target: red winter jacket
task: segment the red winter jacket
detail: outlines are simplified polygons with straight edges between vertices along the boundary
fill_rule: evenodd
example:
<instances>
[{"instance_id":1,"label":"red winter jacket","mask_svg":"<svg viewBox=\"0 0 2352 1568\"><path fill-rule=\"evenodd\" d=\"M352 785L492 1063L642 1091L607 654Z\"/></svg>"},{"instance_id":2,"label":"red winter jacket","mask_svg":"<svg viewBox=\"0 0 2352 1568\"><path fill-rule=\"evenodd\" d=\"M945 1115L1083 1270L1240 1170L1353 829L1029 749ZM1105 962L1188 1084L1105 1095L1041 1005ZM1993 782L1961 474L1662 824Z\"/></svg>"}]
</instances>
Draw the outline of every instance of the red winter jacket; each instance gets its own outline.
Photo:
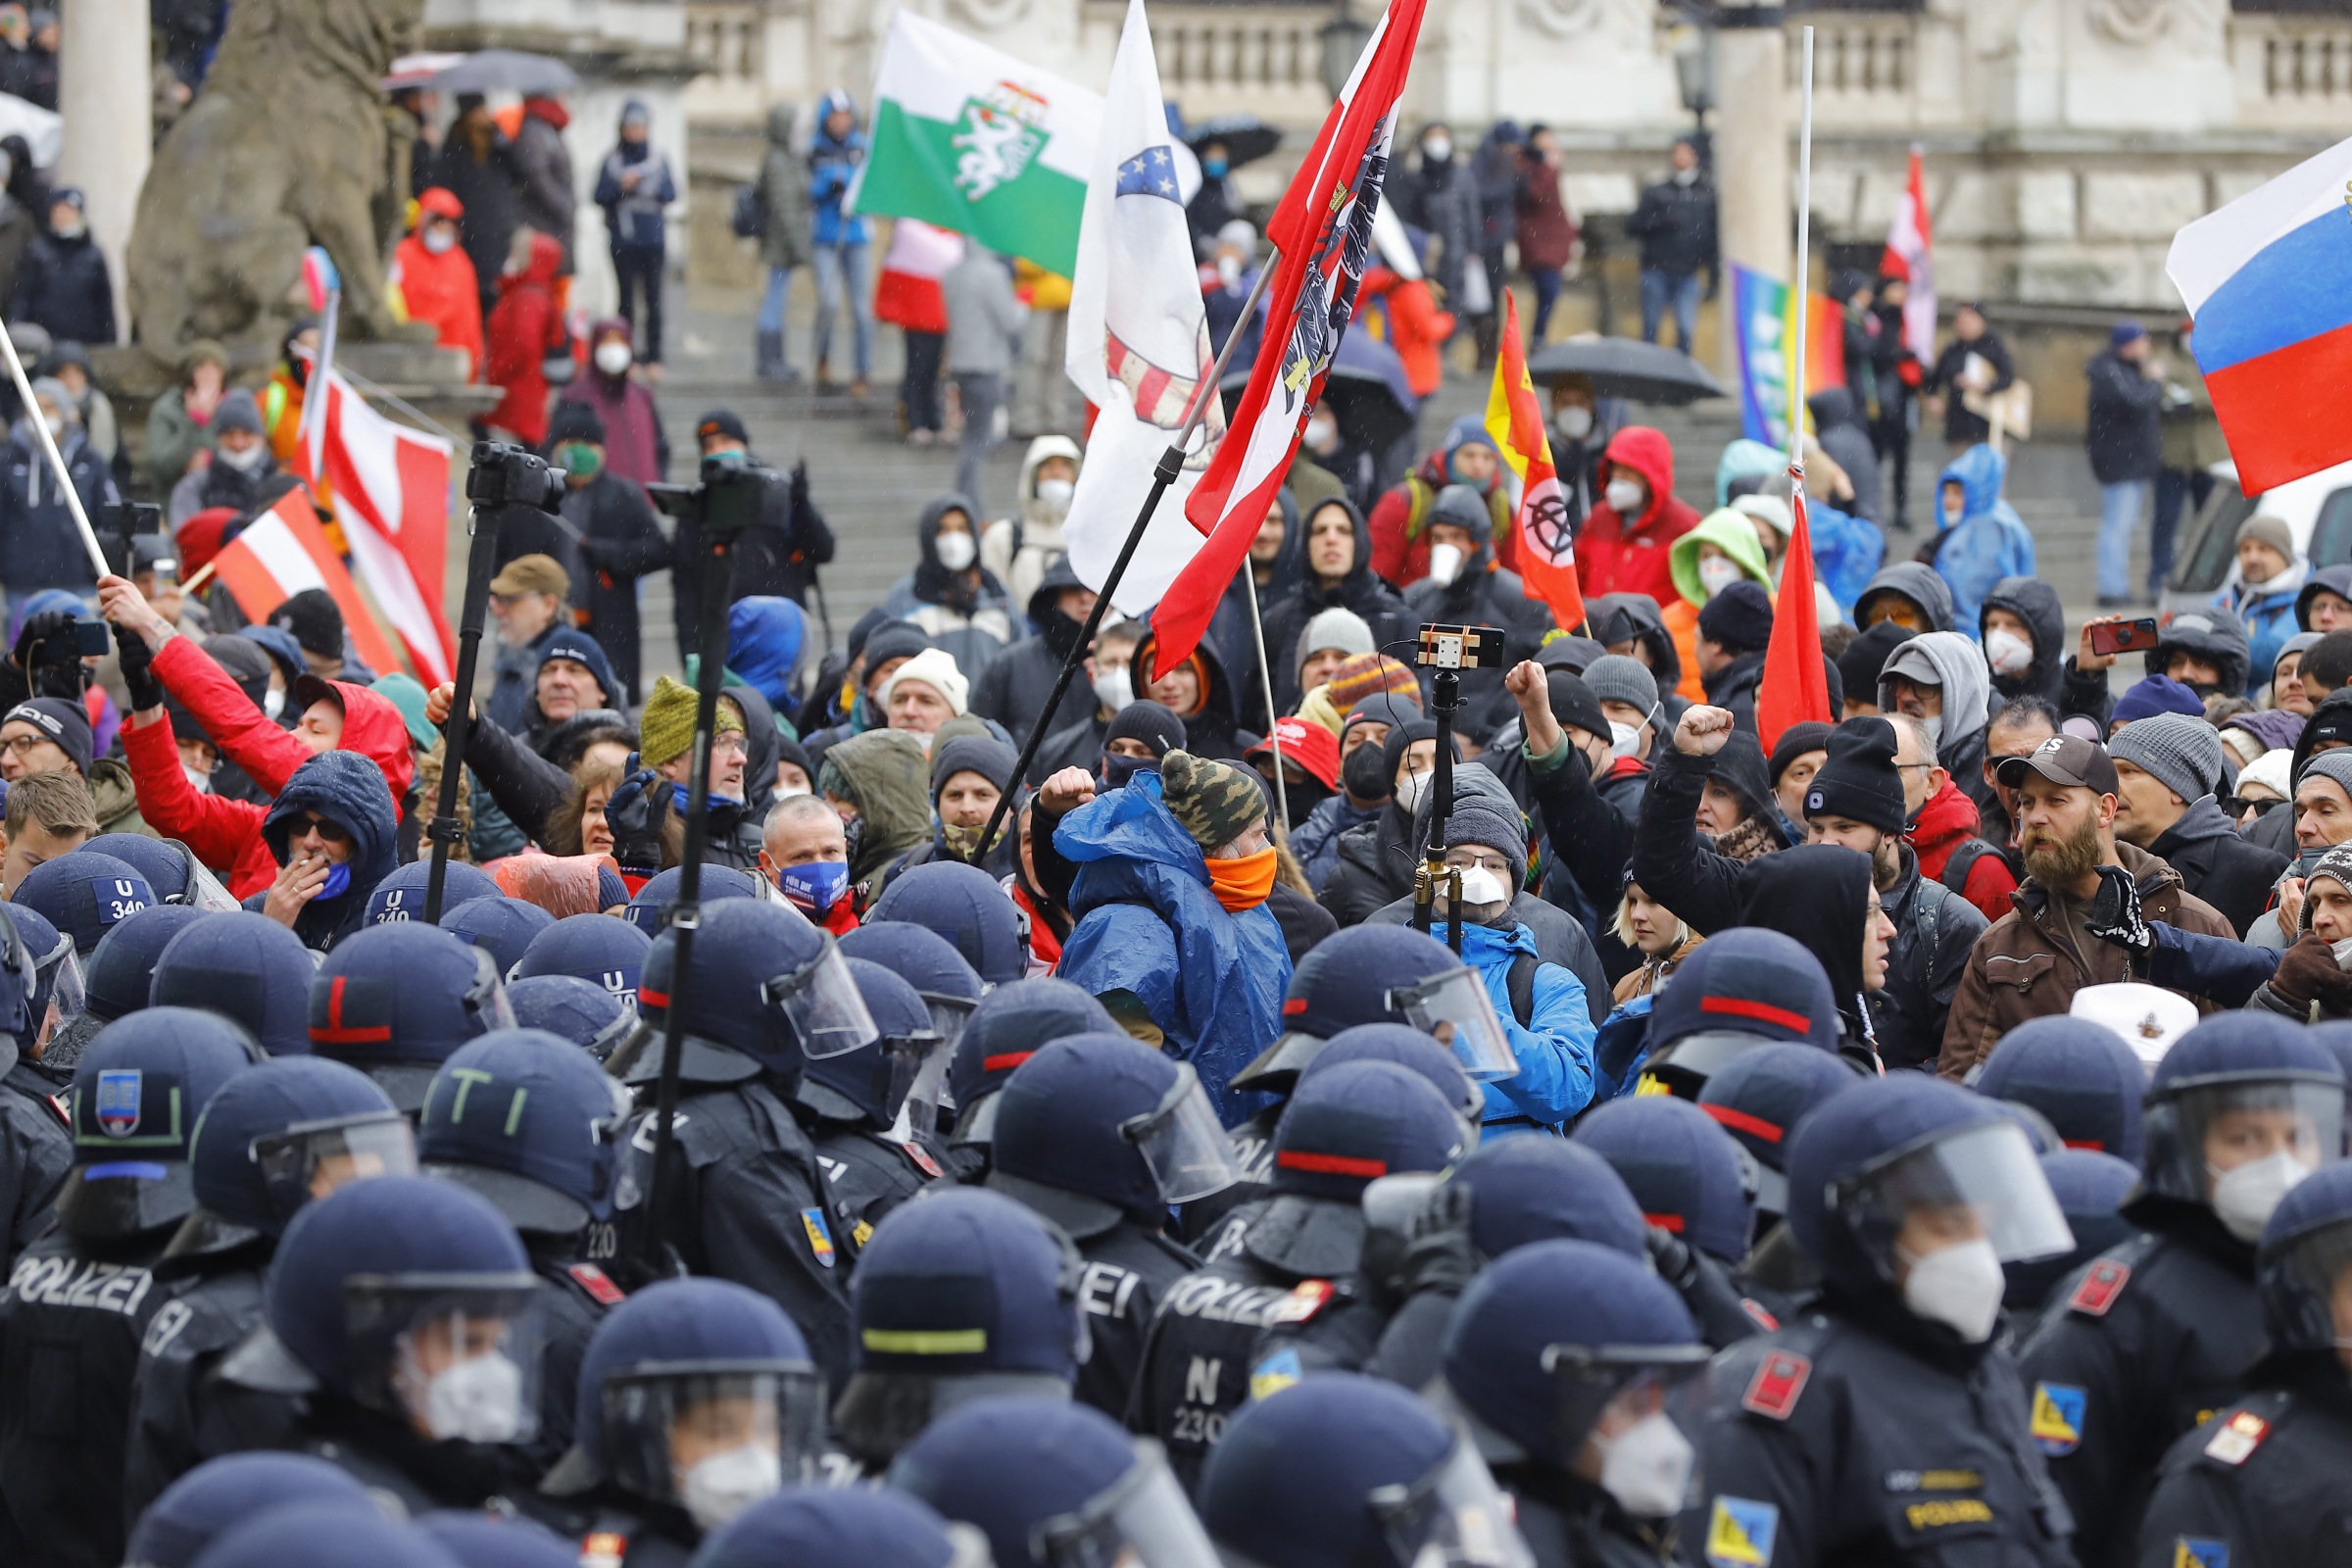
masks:
<instances>
[{"instance_id":1,"label":"red winter jacket","mask_svg":"<svg viewBox=\"0 0 2352 1568\"><path fill-rule=\"evenodd\" d=\"M1948 778L1942 790L1926 802L1905 835L1917 855L1922 878L1939 881L1954 851L1970 838L1982 836L1979 808ZM1970 867L1961 896L1994 921L2012 910L2010 896L2020 885L1995 845L1990 853L1981 853Z\"/></svg>"},{"instance_id":2,"label":"red winter jacket","mask_svg":"<svg viewBox=\"0 0 2352 1568\"><path fill-rule=\"evenodd\" d=\"M1680 596L1670 569L1670 546L1700 520L1695 511L1674 495L1674 454L1666 435L1651 427L1626 426L1610 441L1595 477L1596 485L1605 485L1612 465L1622 465L1642 476L1649 486L1650 504L1641 516L1628 522L1604 502L1596 505L1576 538L1575 555L1581 589L1588 599L1614 591L1644 594L1663 607L1676 603Z\"/></svg>"},{"instance_id":3,"label":"red winter jacket","mask_svg":"<svg viewBox=\"0 0 2352 1568\"><path fill-rule=\"evenodd\" d=\"M1378 497L1368 519L1372 571L1399 592L1429 575L1428 518L1438 493L1450 482L1444 451L1429 454L1406 478ZM1509 525L1508 495L1499 482L1504 470L1499 466L1483 492L1494 521L1496 562L1506 569L1514 569L1516 532Z\"/></svg>"},{"instance_id":4,"label":"red winter jacket","mask_svg":"<svg viewBox=\"0 0 2352 1568\"><path fill-rule=\"evenodd\" d=\"M555 295L556 278L563 260L563 244L547 234L532 235L528 264L523 272L499 279L500 297L487 321L486 379L504 392L504 400L488 416L488 423L513 432L524 444L535 448L545 442L552 390L543 372L547 359L567 349L569 340Z\"/></svg>"}]
</instances>

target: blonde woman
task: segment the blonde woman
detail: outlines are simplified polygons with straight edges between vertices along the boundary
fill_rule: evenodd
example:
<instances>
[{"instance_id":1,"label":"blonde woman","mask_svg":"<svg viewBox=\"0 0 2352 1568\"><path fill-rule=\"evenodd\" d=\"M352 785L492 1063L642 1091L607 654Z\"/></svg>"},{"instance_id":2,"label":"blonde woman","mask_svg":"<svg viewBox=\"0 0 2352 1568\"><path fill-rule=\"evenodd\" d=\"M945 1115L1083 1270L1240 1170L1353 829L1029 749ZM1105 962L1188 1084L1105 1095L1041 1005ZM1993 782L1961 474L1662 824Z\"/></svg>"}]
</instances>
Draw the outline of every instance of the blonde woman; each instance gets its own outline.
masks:
<instances>
[{"instance_id":1,"label":"blonde woman","mask_svg":"<svg viewBox=\"0 0 2352 1568\"><path fill-rule=\"evenodd\" d=\"M1643 955L1641 966L1623 976L1613 989L1613 1000L1618 1004L1656 993L1702 939L1675 913L1649 898L1640 885L1629 878L1611 928L1621 942Z\"/></svg>"}]
</instances>

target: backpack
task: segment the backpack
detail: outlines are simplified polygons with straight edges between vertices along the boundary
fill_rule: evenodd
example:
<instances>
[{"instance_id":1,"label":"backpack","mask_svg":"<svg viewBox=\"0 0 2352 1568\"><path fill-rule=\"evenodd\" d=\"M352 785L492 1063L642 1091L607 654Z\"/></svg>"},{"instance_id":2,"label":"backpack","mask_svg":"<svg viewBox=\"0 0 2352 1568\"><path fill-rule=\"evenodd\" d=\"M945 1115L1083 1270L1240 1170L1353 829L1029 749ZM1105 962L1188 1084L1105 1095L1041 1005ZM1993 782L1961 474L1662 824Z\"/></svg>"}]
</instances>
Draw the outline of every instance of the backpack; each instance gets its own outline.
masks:
<instances>
[{"instance_id":1,"label":"backpack","mask_svg":"<svg viewBox=\"0 0 2352 1568\"><path fill-rule=\"evenodd\" d=\"M1998 851L1986 841L1972 836L1955 846L1936 881L1951 893L1965 897L1965 884L1976 863L1986 855L1998 855Z\"/></svg>"},{"instance_id":2,"label":"backpack","mask_svg":"<svg viewBox=\"0 0 2352 1568\"><path fill-rule=\"evenodd\" d=\"M739 183L735 189L731 215L731 231L738 237L755 239L763 237L767 229L768 216L762 181L754 180Z\"/></svg>"}]
</instances>

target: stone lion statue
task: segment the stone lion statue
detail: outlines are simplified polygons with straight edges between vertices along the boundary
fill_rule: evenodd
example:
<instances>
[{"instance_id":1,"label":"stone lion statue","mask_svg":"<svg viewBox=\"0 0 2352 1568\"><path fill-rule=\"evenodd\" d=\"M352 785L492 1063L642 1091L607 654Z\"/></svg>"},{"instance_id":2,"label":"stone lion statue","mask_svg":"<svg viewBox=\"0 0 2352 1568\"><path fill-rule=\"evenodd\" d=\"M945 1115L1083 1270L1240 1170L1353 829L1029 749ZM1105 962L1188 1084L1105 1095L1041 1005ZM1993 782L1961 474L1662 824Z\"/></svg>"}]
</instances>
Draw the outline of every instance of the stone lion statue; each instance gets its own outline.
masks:
<instances>
[{"instance_id":1,"label":"stone lion statue","mask_svg":"<svg viewBox=\"0 0 2352 1568\"><path fill-rule=\"evenodd\" d=\"M218 57L200 94L159 146L139 198L125 268L128 302L141 344L156 359L172 363L182 346L201 337L272 354L303 308L298 292L303 252L312 244L323 245L342 276L342 330L360 338L400 335L385 302L379 204L393 148L380 77L416 32L424 0L236 0Z\"/></svg>"}]
</instances>

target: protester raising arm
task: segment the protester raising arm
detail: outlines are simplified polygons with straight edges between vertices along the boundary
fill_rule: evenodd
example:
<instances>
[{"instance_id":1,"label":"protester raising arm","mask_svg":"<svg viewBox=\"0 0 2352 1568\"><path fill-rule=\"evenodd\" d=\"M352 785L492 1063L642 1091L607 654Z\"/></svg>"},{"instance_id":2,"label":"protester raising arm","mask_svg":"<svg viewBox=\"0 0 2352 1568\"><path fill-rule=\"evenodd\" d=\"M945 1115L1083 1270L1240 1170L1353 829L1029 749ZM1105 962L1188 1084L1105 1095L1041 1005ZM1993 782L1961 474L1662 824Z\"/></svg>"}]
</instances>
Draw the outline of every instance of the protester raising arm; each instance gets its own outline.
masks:
<instances>
[{"instance_id":1,"label":"protester raising arm","mask_svg":"<svg viewBox=\"0 0 2352 1568\"><path fill-rule=\"evenodd\" d=\"M1742 864L1699 844L1694 818L1715 757L1733 736L1735 715L1723 709L1695 705L1686 710L1675 731L1672 750L1660 758L1650 780L1635 831L1632 863L1633 877L1657 902L1676 911L1700 935L1711 935L1736 923L1741 903Z\"/></svg>"},{"instance_id":2,"label":"protester raising arm","mask_svg":"<svg viewBox=\"0 0 2352 1568\"><path fill-rule=\"evenodd\" d=\"M468 732L466 764L500 808L533 842L545 845L547 829L572 788L569 775L542 758L477 710ZM445 727L454 703L454 683L444 683L427 694L426 720L437 728ZM437 803L423 803L419 808L428 812L437 808Z\"/></svg>"},{"instance_id":3,"label":"protester raising arm","mask_svg":"<svg viewBox=\"0 0 2352 1568\"><path fill-rule=\"evenodd\" d=\"M1544 669L1533 661L1523 662L1505 674L1505 688L1518 704L1522 719L1530 790L1554 856L1596 908L1611 908L1622 893L1623 872L1634 852L1635 825L1595 790L1591 764L1551 711Z\"/></svg>"},{"instance_id":4,"label":"protester raising arm","mask_svg":"<svg viewBox=\"0 0 2352 1568\"><path fill-rule=\"evenodd\" d=\"M124 635L138 637L150 654L155 679L196 716L225 760L243 768L260 788L272 796L282 790L292 772L317 752L268 716L193 640L182 636L152 608L129 580L111 576L99 583L101 613Z\"/></svg>"}]
</instances>

